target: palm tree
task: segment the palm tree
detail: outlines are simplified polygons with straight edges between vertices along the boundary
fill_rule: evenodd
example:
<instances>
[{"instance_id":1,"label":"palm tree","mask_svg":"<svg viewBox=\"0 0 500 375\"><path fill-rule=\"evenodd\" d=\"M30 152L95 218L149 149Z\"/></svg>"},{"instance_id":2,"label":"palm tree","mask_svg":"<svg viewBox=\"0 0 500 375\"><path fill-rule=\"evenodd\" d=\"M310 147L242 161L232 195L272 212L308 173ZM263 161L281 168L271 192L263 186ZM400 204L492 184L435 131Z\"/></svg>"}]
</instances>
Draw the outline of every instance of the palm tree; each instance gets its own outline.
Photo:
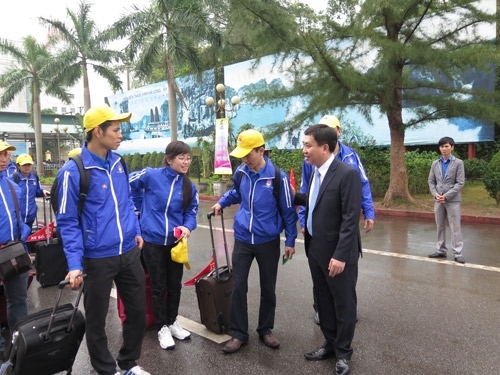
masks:
<instances>
[{"instance_id":1,"label":"palm tree","mask_svg":"<svg viewBox=\"0 0 500 375\"><path fill-rule=\"evenodd\" d=\"M40 95L42 90L47 94L55 97L68 104L72 103L70 96L55 77L50 66L56 63L53 57L48 50L46 45L38 43L32 35L24 38L21 49L7 40L0 40L0 51L14 58L16 63L10 66L0 77L0 87L5 89L0 99L0 107L4 108L12 102L18 94L22 92L24 88L28 88L32 98L31 113L35 136L36 154L36 163L38 174L43 170L43 153L41 123L41 108Z\"/></svg>"},{"instance_id":2,"label":"palm tree","mask_svg":"<svg viewBox=\"0 0 500 375\"><path fill-rule=\"evenodd\" d=\"M100 76L107 80L111 87L116 91L121 89L121 81L115 71L109 67L109 64L115 61L119 61L120 53L106 48L109 41L104 34L99 32L95 23L90 17L91 5L82 0L76 13L67 8L67 14L71 21L71 25L67 25L59 20L48 19L41 17L40 21L50 27L53 35L58 39L65 42L59 61L61 62L57 68L61 77L63 77L68 86L74 86L81 77L83 81L84 103L84 111L87 111L91 105L90 91L88 74L89 66Z\"/></svg>"},{"instance_id":3,"label":"palm tree","mask_svg":"<svg viewBox=\"0 0 500 375\"><path fill-rule=\"evenodd\" d=\"M163 66L164 74L168 87L169 118L171 137L172 142L177 140L177 113L176 96L181 102L185 102L175 80L175 69L187 65L201 79L203 65L199 53L201 44L220 44L220 37L210 21L210 16L204 0L153 0L151 6L146 8L133 7L134 12L125 16L114 24L108 32L115 37L129 37L129 44L127 48L128 60L136 62L135 69L138 76L143 79L149 77L159 62Z\"/></svg>"}]
</instances>

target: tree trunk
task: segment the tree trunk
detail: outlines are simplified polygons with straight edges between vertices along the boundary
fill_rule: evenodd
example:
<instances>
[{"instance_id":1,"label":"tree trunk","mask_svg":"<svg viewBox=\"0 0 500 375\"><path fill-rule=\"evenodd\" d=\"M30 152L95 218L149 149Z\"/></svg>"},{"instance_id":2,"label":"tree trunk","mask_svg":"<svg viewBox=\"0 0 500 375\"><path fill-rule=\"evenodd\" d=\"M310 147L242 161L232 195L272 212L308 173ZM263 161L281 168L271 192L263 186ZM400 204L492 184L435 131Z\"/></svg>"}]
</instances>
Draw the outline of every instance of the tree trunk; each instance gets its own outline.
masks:
<instances>
[{"instance_id":1,"label":"tree trunk","mask_svg":"<svg viewBox=\"0 0 500 375\"><path fill-rule=\"evenodd\" d=\"M390 131L391 140L390 157L390 180L389 187L384 197L383 206L386 207L390 206L390 201L396 199L401 199L413 202L415 201L409 192L408 185L408 177L405 162L405 149L404 145L405 131L402 120L402 109L390 109L387 113Z\"/></svg>"},{"instance_id":2,"label":"tree trunk","mask_svg":"<svg viewBox=\"0 0 500 375\"><path fill-rule=\"evenodd\" d=\"M36 160L37 174L42 177L44 173L43 158L43 143L41 121L41 113L40 92L39 87L34 83L32 87L33 93L33 123L35 136L36 154Z\"/></svg>"},{"instance_id":3,"label":"tree trunk","mask_svg":"<svg viewBox=\"0 0 500 375\"><path fill-rule=\"evenodd\" d=\"M167 63L167 70L168 98L169 118L170 132L171 142L178 140L177 131L177 108L176 101L175 82L175 78L173 66L169 63Z\"/></svg>"},{"instance_id":4,"label":"tree trunk","mask_svg":"<svg viewBox=\"0 0 500 375\"><path fill-rule=\"evenodd\" d=\"M89 85L88 72L87 67L85 59L83 62L82 60L82 73L84 97L84 115L91 106L90 90Z\"/></svg>"}]
</instances>

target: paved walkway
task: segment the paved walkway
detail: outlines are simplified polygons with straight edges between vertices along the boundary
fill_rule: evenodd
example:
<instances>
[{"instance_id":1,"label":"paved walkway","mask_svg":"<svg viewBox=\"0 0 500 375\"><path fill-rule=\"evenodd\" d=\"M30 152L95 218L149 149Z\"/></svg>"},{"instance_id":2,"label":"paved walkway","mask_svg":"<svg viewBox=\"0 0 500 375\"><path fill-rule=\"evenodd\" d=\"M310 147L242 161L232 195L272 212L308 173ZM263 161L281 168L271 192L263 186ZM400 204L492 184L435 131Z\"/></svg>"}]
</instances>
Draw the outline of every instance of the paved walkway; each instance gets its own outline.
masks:
<instances>
[{"instance_id":1,"label":"paved walkway","mask_svg":"<svg viewBox=\"0 0 500 375\"><path fill-rule=\"evenodd\" d=\"M372 233L362 235L364 254L360 262L358 289L359 320L353 344L352 373L367 375L390 374L420 375L427 374L474 374L495 375L499 373L500 358L497 354L500 343L500 327L498 320L500 293L499 281L500 275L500 231L496 225L463 223L465 266L454 263L450 254L448 260L433 260L426 256L434 250L436 233L433 221L410 218L379 217ZM303 358L303 354L320 346L323 340L319 328L313 322L312 285L302 240L298 239L296 249L297 253L292 260L279 268L277 291L278 302L274 332L281 341L280 350L267 349L259 340L256 331L259 295L257 265L251 269L249 294L250 344L234 355L224 355L221 350L221 344L228 336L210 334L199 322L199 311L194 287L185 287L181 298L180 321L193 332L192 339L186 342L178 342L174 351L164 351L159 348L155 331L148 331L144 340L143 354L140 363L153 374L217 375L222 374L252 375L257 374L333 374L335 361L308 362ZM189 242L191 270L185 272L184 279L188 280L199 272L210 260L211 249L206 215L212 202L201 202L199 226L193 233ZM53 305L56 287L42 288L35 281L29 291L30 312ZM121 329L113 296L108 317L109 344L115 354L119 350ZM73 375L89 374L90 366L85 342L77 357ZM229 246L233 243L231 227L234 210L228 208L225 212ZM222 239L219 223L215 220L218 257L223 264ZM74 293L68 291L64 300L71 300Z\"/></svg>"}]
</instances>

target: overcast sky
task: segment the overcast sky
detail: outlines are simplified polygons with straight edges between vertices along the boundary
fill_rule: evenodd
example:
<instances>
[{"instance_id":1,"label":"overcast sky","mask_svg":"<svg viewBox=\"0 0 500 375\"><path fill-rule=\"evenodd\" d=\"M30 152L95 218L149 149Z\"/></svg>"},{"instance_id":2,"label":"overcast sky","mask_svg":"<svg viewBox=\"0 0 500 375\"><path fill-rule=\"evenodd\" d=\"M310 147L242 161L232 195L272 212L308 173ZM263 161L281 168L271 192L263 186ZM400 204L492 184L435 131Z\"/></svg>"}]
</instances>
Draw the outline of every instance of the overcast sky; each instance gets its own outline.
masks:
<instances>
[{"instance_id":1,"label":"overcast sky","mask_svg":"<svg viewBox=\"0 0 500 375\"><path fill-rule=\"evenodd\" d=\"M37 18L41 17L57 19L68 23L66 8L70 8L74 12L78 10L79 0L14 0L9 2L8 7L5 3L5 5L0 13L0 38L18 42L28 35L35 36L40 43L46 40L47 31L45 27L41 26ZM96 23L100 29L104 29L125 14L131 11L133 5L137 5L142 8L150 4L150 0L87 0L92 4L90 16ZM113 93L105 81L101 78L97 76L90 76L90 87L92 99L92 105L102 101L104 96L112 95ZM312 6L318 8L324 7L328 0L308 0L305 2ZM78 90L75 94L76 101L81 90L77 87ZM125 76L121 78L125 82Z\"/></svg>"}]
</instances>

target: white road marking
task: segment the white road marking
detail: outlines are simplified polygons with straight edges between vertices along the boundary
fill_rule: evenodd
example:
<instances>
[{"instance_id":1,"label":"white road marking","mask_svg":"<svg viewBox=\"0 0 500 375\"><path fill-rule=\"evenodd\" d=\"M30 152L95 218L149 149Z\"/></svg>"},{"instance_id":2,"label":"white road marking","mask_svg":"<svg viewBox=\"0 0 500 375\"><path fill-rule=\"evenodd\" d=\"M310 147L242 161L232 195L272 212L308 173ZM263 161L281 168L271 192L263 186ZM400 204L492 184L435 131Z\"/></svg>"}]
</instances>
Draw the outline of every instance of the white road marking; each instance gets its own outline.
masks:
<instances>
[{"instance_id":1,"label":"white road marking","mask_svg":"<svg viewBox=\"0 0 500 375\"><path fill-rule=\"evenodd\" d=\"M408 259L422 261L449 265L462 267L483 270L496 272L500 272L500 267L496 267L469 263L461 264L457 262L451 260L437 259L433 258L429 258L425 256L419 256L382 251L363 248L363 253L369 253L384 256L396 257L397 258ZM198 225L199 228L207 229L211 228L207 225ZM296 239L296 243L304 243L304 239ZM233 233L233 229L226 229L226 232ZM222 228L214 227L214 230L222 231ZM285 237L281 237L281 241L285 241Z\"/></svg>"},{"instance_id":2,"label":"white road marking","mask_svg":"<svg viewBox=\"0 0 500 375\"><path fill-rule=\"evenodd\" d=\"M442 260L419 256L382 251L364 248L363 251L365 253L398 258L415 260L462 267L496 272L500 272L500 267L495 267L469 263L461 264L451 260ZM182 327L193 333L219 344L229 340L231 337L225 334L216 334L210 331L203 325L197 322L179 315L177 319ZM116 298L116 289L113 288L110 295L112 298ZM198 228L209 229L211 228L207 225L198 225ZM304 243L304 240L300 239L296 239L296 242L300 243ZM213 229L217 231L222 231L222 228L214 227ZM233 233L233 229L226 229L226 232ZM285 241L285 238L281 236L281 240Z\"/></svg>"}]
</instances>

